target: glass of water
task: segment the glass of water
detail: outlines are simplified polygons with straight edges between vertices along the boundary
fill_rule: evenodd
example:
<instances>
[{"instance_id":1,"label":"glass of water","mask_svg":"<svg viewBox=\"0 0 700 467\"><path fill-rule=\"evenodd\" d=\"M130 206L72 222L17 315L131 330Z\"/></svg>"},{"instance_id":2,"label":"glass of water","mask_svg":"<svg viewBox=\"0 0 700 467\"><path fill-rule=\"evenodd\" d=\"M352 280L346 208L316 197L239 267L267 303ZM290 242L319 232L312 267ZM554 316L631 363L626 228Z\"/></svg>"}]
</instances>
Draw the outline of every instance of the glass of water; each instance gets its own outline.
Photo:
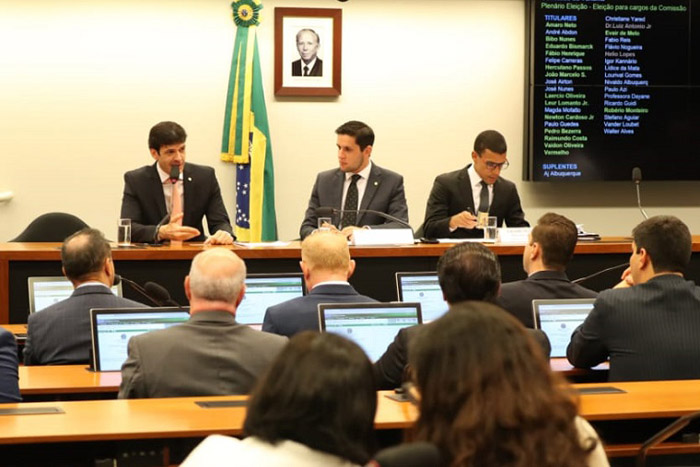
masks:
<instances>
[{"instance_id":1,"label":"glass of water","mask_svg":"<svg viewBox=\"0 0 700 467\"><path fill-rule=\"evenodd\" d=\"M131 244L131 219L125 218L121 218L118 222L118 228L117 241L118 245L122 245L127 246Z\"/></svg>"},{"instance_id":2,"label":"glass of water","mask_svg":"<svg viewBox=\"0 0 700 467\"><path fill-rule=\"evenodd\" d=\"M484 239L491 241L497 241L497 216L488 216L487 222L484 231Z\"/></svg>"}]
</instances>

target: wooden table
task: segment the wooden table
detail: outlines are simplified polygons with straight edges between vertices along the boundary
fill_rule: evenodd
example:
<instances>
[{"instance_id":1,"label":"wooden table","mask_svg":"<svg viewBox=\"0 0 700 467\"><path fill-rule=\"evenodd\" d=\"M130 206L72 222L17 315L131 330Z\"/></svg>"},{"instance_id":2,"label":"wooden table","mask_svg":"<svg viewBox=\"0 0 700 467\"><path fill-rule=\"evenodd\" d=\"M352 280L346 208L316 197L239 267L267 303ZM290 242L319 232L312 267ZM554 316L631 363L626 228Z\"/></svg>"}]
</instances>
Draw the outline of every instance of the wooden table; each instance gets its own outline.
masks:
<instances>
[{"instance_id":1,"label":"wooden table","mask_svg":"<svg viewBox=\"0 0 700 467\"><path fill-rule=\"evenodd\" d=\"M86 395L98 393L111 393L116 397L121 381L121 372L96 372L88 370L87 365L57 365L53 366L19 366L19 381L20 391L23 396L32 395L57 395L61 394L80 395Z\"/></svg>"}]
</instances>

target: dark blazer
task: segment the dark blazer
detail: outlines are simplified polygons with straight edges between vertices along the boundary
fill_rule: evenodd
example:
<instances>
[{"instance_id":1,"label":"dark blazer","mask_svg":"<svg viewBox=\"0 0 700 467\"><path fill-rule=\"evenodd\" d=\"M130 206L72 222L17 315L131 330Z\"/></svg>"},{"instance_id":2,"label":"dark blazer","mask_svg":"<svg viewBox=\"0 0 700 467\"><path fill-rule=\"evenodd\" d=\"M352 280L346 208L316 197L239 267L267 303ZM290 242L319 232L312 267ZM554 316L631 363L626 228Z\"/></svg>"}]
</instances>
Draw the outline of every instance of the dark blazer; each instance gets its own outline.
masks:
<instances>
[{"instance_id":1,"label":"dark blazer","mask_svg":"<svg viewBox=\"0 0 700 467\"><path fill-rule=\"evenodd\" d=\"M318 77L323 76L323 63L321 59L317 57L316 61L313 67L309 71L308 76L314 76ZM292 63L292 76L303 76L302 67L302 60L298 59Z\"/></svg>"},{"instance_id":2,"label":"dark blazer","mask_svg":"<svg viewBox=\"0 0 700 467\"><path fill-rule=\"evenodd\" d=\"M595 298L598 294L594 291L572 283L564 272L549 270L535 273L524 280L502 284L497 302L500 306L520 320L528 328L534 328L532 305L532 299L557 299L580 298Z\"/></svg>"},{"instance_id":3,"label":"dark blazer","mask_svg":"<svg viewBox=\"0 0 700 467\"><path fill-rule=\"evenodd\" d=\"M24 365L88 364L90 359L91 339L91 329L89 313L90 308L121 308L146 307L148 306L128 299L115 296L108 287L100 285L87 285L74 290L70 297L32 314L28 318L27 338L24 349Z\"/></svg>"},{"instance_id":4,"label":"dark blazer","mask_svg":"<svg viewBox=\"0 0 700 467\"><path fill-rule=\"evenodd\" d=\"M463 169L439 175L435 180L427 204L423 226L425 238L474 238L483 236L483 230L458 228L453 232L449 232L449 223L450 217L465 210L475 214L475 209L470 179L468 173L471 163ZM489 215L498 217L498 227L502 227L504 222L510 227L529 227L529 223L525 219L516 187L514 183L499 177L493 186L493 199L489 208Z\"/></svg>"},{"instance_id":5,"label":"dark blazer","mask_svg":"<svg viewBox=\"0 0 700 467\"><path fill-rule=\"evenodd\" d=\"M318 303L359 303L376 302L376 300L360 294L350 285L334 284L319 284L310 291L306 296L295 298L268 308L265 314L262 330L268 332L290 337L297 333L306 330L319 331L318 310Z\"/></svg>"},{"instance_id":6,"label":"dark blazer","mask_svg":"<svg viewBox=\"0 0 700 467\"><path fill-rule=\"evenodd\" d=\"M118 398L146 398L192 396L249 394L260 376L268 367L287 343L287 338L255 330L246 325L236 323L234 316L226 311L213 310L196 312L186 323L132 337L128 344L128 357L122 367L122 380Z\"/></svg>"},{"instance_id":7,"label":"dark blazer","mask_svg":"<svg viewBox=\"0 0 700 467\"><path fill-rule=\"evenodd\" d=\"M405 197L403 182L403 177L397 173L372 164L365 191L359 207L360 210L367 209L379 211L408 222L408 210ZM345 173L338 169L332 169L318 174L300 230L302 240L317 228L317 221L316 208L321 207L329 207L341 209L342 196L345 179ZM405 228L400 223L394 222L372 213L358 213L357 220L357 226L369 226L373 228ZM335 225L339 224L341 216L335 214L332 221Z\"/></svg>"},{"instance_id":8,"label":"dark blazer","mask_svg":"<svg viewBox=\"0 0 700 467\"><path fill-rule=\"evenodd\" d=\"M384 354L374 364L374 370L376 386L377 390L386 390L395 388L400 386L404 380L404 376L405 370L408 364L408 350L411 342L421 331L425 326L429 326L430 324L407 327L400 330L393 341L388 347ZM542 348L545 355L548 359L551 352L551 345L545 333L539 330L527 329L528 333L533 337Z\"/></svg>"},{"instance_id":9,"label":"dark blazer","mask_svg":"<svg viewBox=\"0 0 700 467\"><path fill-rule=\"evenodd\" d=\"M162 184L155 163L127 172L124 176L125 183L121 209L121 217L132 219L132 242L155 242L157 226L167 214ZM202 218L206 216L209 230L212 234L219 230L224 230L233 235L233 230L221 196L220 188L213 168L187 162L184 167L183 177L184 183L184 210L183 225L197 228L202 234L189 241L205 241L202 224Z\"/></svg>"},{"instance_id":10,"label":"dark blazer","mask_svg":"<svg viewBox=\"0 0 700 467\"><path fill-rule=\"evenodd\" d=\"M0 327L0 402L16 402L21 400L18 382L18 364L17 345L14 335L10 332Z\"/></svg>"},{"instance_id":11,"label":"dark blazer","mask_svg":"<svg viewBox=\"0 0 700 467\"><path fill-rule=\"evenodd\" d=\"M700 362L700 287L680 276L669 274L655 277L645 283L624 289L613 289L600 292L593 309L582 325L575 330L567 350L567 358L574 366L588 368L610 359L609 381L622 381L690 379L700 378Z\"/></svg>"}]
</instances>

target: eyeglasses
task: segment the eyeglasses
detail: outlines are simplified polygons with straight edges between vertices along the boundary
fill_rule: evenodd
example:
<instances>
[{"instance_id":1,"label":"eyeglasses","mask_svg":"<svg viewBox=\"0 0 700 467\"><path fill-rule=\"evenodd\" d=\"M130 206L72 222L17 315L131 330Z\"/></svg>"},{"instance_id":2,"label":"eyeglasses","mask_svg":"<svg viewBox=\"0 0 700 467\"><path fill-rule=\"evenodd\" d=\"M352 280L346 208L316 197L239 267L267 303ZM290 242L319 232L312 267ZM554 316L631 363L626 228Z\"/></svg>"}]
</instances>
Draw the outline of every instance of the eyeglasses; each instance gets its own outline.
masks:
<instances>
[{"instance_id":1,"label":"eyeglasses","mask_svg":"<svg viewBox=\"0 0 700 467\"><path fill-rule=\"evenodd\" d=\"M497 163L489 161L484 161L487 169L490 171L493 171L497 169L504 170L508 168L509 167L509 163L507 160L501 163Z\"/></svg>"}]
</instances>

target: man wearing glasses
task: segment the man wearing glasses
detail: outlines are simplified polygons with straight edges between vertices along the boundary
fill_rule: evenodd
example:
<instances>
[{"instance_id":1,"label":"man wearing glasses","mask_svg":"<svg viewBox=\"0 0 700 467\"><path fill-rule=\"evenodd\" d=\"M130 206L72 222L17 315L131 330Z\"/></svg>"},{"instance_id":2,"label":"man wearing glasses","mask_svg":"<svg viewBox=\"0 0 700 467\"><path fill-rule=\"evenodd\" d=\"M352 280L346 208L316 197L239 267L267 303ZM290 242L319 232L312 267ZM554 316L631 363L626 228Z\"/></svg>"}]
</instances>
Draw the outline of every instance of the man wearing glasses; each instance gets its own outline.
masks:
<instances>
[{"instance_id":1,"label":"man wearing glasses","mask_svg":"<svg viewBox=\"0 0 700 467\"><path fill-rule=\"evenodd\" d=\"M476 137L472 154L473 163L462 169L440 175L435 179L427 205L423 228L425 238L474 238L484 236L481 227L489 216L497 216L497 227L502 227L504 222L510 227L530 227L525 218L515 184L500 177L500 173L508 167L506 142L504 136L494 130L485 130Z\"/></svg>"}]
</instances>

